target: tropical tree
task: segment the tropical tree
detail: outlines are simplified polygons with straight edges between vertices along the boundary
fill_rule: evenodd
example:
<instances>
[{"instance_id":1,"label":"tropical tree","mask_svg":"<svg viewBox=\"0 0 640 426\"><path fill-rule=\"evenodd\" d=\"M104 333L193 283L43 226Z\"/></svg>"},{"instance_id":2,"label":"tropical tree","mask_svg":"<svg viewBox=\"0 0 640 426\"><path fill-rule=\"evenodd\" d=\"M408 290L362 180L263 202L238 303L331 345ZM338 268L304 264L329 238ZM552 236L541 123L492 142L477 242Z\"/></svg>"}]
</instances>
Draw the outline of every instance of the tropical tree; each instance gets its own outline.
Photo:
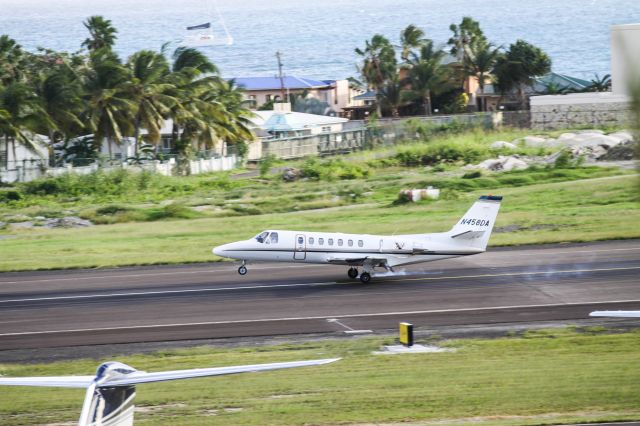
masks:
<instances>
[{"instance_id":1,"label":"tropical tree","mask_svg":"<svg viewBox=\"0 0 640 426\"><path fill-rule=\"evenodd\" d=\"M6 85L14 81L20 80L22 76L22 62L24 58L24 53L20 45L16 43L17 42L6 35L0 35L0 85Z\"/></svg>"},{"instance_id":2,"label":"tropical tree","mask_svg":"<svg viewBox=\"0 0 640 426\"><path fill-rule=\"evenodd\" d=\"M120 145L123 135L132 135L134 118L137 112L137 104L132 98L131 72L121 64L116 55L106 48L94 51L90 56L91 67L84 78L85 100L87 108L85 112L88 126L93 130L96 140L100 143L106 139L108 145L110 159L112 155L112 143Z\"/></svg>"},{"instance_id":3,"label":"tropical tree","mask_svg":"<svg viewBox=\"0 0 640 426\"><path fill-rule=\"evenodd\" d=\"M389 110L391 112L391 116L395 118L399 117L399 109L407 103L404 91L404 85L398 75L395 75L386 82L378 91L377 96L382 108Z\"/></svg>"},{"instance_id":4,"label":"tropical tree","mask_svg":"<svg viewBox=\"0 0 640 426\"><path fill-rule=\"evenodd\" d=\"M433 95L445 91L448 87L448 68L441 63L446 53L440 49L436 49L432 40L425 40L420 48L418 53L412 55L408 62L410 66L406 80L403 82L410 88L405 91L404 99L419 101L423 107L425 115L431 115L431 100Z\"/></svg>"},{"instance_id":5,"label":"tropical tree","mask_svg":"<svg viewBox=\"0 0 640 426\"><path fill-rule=\"evenodd\" d=\"M599 77L597 73L591 81L591 85L587 89L587 91L598 92L605 92L611 90L611 75L606 73L603 77Z\"/></svg>"},{"instance_id":6,"label":"tropical tree","mask_svg":"<svg viewBox=\"0 0 640 426\"><path fill-rule=\"evenodd\" d=\"M34 153L38 153L37 147L34 142L34 130L41 124L53 126L41 106L38 98L28 85L21 82L13 82L3 88L0 92L0 135L4 140L5 145L8 149L10 145L13 152L13 158L16 159L16 144L23 146Z\"/></svg>"},{"instance_id":7,"label":"tropical tree","mask_svg":"<svg viewBox=\"0 0 640 426\"><path fill-rule=\"evenodd\" d=\"M356 48L354 52L363 58L362 65L358 67L363 79L366 83L369 89L377 90L383 86L385 82L394 76L397 72L397 63L395 51L392 45L387 38L379 34L375 34L370 41L366 40L364 49Z\"/></svg>"},{"instance_id":8,"label":"tropical tree","mask_svg":"<svg viewBox=\"0 0 640 426\"><path fill-rule=\"evenodd\" d=\"M172 107L178 103L177 99L168 94L175 86L167 80L170 72L169 63L163 55L149 50L143 50L133 54L129 59L127 65L132 77L129 94L132 100L137 106L134 123L135 152L138 152L141 127L147 130L147 142L156 145L160 142L161 132L165 119L169 117Z\"/></svg>"},{"instance_id":9,"label":"tropical tree","mask_svg":"<svg viewBox=\"0 0 640 426\"><path fill-rule=\"evenodd\" d=\"M90 37L86 39L82 44L83 47L87 47L90 51L94 51L105 48L111 49L115 43L117 30L113 26L110 20L106 19L101 16L90 16L83 24L90 34Z\"/></svg>"},{"instance_id":10,"label":"tropical tree","mask_svg":"<svg viewBox=\"0 0 640 426\"><path fill-rule=\"evenodd\" d=\"M465 62L465 75L473 76L477 79L481 97L480 110L482 111L486 110L486 101L483 96L487 77L492 71L500 54L500 47L494 47L491 43L476 43L467 47L467 58Z\"/></svg>"},{"instance_id":11,"label":"tropical tree","mask_svg":"<svg viewBox=\"0 0 640 426\"><path fill-rule=\"evenodd\" d=\"M453 34L447 43L450 47L450 53L454 56L458 58L458 61L464 64L466 61L469 49L473 49L482 44L486 45L488 42L482 31L478 22L469 17L464 17L459 25L453 24L449 27Z\"/></svg>"},{"instance_id":12,"label":"tropical tree","mask_svg":"<svg viewBox=\"0 0 640 426\"><path fill-rule=\"evenodd\" d=\"M401 46L402 50L401 54L401 58L404 62L408 61L410 54L412 50L420 47L424 40L424 36L425 34L423 30L411 24L401 31L400 38Z\"/></svg>"},{"instance_id":13,"label":"tropical tree","mask_svg":"<svg viewBox=\"0 0 640 426\"><path fill-rule=\"evenodd\" d=\"M494 73L496 80L495 84L503 93L515 89L517 92L521 108L525 107L525 88L532 85L535 77L541 76L550 72L551 66L551 60L543 50L522 40L519 40L515 43L510 45L508 50L497 58L494 69Z\"/></svg>"}]
</instances>

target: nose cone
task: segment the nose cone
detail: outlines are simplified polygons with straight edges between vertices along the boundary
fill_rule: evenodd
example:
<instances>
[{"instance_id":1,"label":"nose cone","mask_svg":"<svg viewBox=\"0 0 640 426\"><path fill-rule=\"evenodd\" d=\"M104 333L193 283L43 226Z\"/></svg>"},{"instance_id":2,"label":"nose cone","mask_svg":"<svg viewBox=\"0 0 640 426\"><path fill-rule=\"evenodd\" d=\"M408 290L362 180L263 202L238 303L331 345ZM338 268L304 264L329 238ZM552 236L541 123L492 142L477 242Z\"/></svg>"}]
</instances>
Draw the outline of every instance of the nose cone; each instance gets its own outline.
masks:
<instances>
[{"instance_id":1,"label":"nose cone","mask_svg":"<svg viewBox=\"0 0 640 426\"><path fill-rule=\"evenodd\" d=\"M227 244L219 246L213 248L212 250L213 254L214 254L221 257L229 257L228 255L228 251L231 245L232 244Z\"/></svg>"}]
</instances>

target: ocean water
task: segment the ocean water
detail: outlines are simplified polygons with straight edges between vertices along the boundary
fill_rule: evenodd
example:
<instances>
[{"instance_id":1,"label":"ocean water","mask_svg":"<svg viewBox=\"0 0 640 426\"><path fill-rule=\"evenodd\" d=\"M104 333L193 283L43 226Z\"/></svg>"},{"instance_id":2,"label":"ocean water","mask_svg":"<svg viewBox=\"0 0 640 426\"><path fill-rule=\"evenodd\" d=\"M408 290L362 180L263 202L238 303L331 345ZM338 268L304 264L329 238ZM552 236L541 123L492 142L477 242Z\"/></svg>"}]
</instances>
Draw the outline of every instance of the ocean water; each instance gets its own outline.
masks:
<instances>
[{"instance_id":1,"label":"ocean water","mask_svg":"<svg viewBox=\"0 0 640 426\"><path fill-rule=\"evenodd\" d=\"M401 29L412 23L424 29L428 37L443 45L450 36L449 24L459 22L463 16L470 16L479 21L486 35L494 44L507 46L518 39L523 39L544 49L552 58L554 71L589 79L597 73L601 76L610 72L610 44L609 27L614 24L640 23L640 0L393 0L112 0L0 0L0 34L8 34L28 50L44 47L57 50L76 51L88 34L82 23L90 15L102 15L111 20L118 30L117 51L124 57L139 49L158 49L166 41L176 48L187 34L185 27L211 21L217 33L222 32L216 8L220 13L235 41L231 46L210 46L201 48L219 67L225 77L268 76L277 74L276 50L282 52L285 74L322 79L344 78L357 75L354 48L364 46L364 42L377 32L397 43Z\"/></svg>"}]
</instances>

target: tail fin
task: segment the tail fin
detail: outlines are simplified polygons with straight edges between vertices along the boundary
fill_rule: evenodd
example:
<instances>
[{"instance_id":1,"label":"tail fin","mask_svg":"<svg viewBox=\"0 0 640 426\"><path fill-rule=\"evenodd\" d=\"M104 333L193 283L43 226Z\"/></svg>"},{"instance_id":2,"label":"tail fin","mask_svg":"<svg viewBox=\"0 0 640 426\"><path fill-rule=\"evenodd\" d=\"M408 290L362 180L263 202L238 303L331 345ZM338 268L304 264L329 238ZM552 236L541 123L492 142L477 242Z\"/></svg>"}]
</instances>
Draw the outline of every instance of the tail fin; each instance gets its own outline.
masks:
<instances>
[{"instance_id":1,"label":"tail fin","mask_svg":"<svg viewBox=\"0 0 640 426\"><path fill-rule=\"evenodd\" d=\"M481 196L471 207L457 224L447 233L454 241L458 241L463 245L480 249L485 250L495 223L499 209L502 196Z\"/></svg>"}]
</instances>

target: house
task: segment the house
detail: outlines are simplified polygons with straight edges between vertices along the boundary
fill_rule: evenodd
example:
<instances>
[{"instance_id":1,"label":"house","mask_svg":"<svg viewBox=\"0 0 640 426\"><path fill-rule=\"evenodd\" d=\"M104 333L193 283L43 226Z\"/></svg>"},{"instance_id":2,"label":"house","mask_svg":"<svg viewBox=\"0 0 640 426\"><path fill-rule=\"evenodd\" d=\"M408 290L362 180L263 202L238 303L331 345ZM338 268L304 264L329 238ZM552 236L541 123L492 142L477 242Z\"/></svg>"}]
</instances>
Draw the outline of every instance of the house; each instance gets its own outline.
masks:
<instances>
[{"instance_id":1,"label":"house","mask_svg":"<svg viewBox=\"0 0 640 426\"><path fill-rule=\"evenodd\" d=\"M330 133L342 132L344 123L350 121L345 118L327 116L303 113L291 111L290 104L286 103L275 104L275 110L259 111L255 111L255 116L250 120L258 130L257 133L264 138L283 138L305 136Z\"/></svg>"},{"instance_id":2,"label":"house","mask_svg":"<svg viewBox=\"0 0 640 426\"><path fill-rule=\"evenodd\" d=\"M242 77L231 79L235 81L236 85L245 91L245 100L249 101L250 108L257 109L270 102L296 102L292 95L305 95L324 104L325 108L325 114L343 115L345 108L361 104L353 99L363 91L353 87L348 80L317 80L292 76L286 76L281 79L277 77Z\"/></svg>"},{"instance_id":3,"label":"house","mask_svg":"<svg viewBox=\"0 0 640 426\"><path fill-rule=\"evenodd\" d=\"M48 143L49 139L46 136L29 134L33 147L33 151L18 142L9 142L4 138L0 138L0 182L10 182L31 180L39 177L49 164L49 156Z\"/></svg>"}]
</instances>

